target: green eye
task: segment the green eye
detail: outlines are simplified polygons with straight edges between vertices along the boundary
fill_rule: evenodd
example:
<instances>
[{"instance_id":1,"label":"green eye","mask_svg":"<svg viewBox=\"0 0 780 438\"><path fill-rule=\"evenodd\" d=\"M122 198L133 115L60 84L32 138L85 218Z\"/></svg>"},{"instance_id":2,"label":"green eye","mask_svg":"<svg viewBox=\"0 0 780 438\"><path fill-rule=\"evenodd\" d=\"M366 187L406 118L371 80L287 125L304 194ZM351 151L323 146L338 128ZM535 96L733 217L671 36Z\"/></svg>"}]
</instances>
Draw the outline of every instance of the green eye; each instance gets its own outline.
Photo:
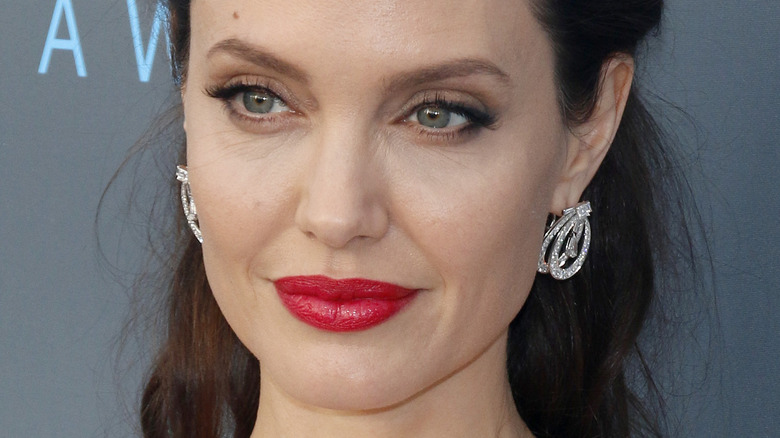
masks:
<instances>
[{"instance_id":1,"label":"green eye","mask_svg":"<svg viewBox=\"0 0 780 438\"><path fill-rule=\"evenodd\" d=\"M445 108L434 106L428 106L419 109L409 117L409 121L417 122L423 126L434 129L439 129L459 126L468 123L468 119L463 115Z\"/></svg>"},{"instance_id":2,"label":"green eye","mask_svg":"<svg viewBox=\"0 0 780 438\"><path fill-rule=\"evenodd\" d=\"M270 93L257 90L243 92L243 104L246 110L251 113L260 114L287 111L287 106L282 100Z\"/></svg>"}]
</instances>

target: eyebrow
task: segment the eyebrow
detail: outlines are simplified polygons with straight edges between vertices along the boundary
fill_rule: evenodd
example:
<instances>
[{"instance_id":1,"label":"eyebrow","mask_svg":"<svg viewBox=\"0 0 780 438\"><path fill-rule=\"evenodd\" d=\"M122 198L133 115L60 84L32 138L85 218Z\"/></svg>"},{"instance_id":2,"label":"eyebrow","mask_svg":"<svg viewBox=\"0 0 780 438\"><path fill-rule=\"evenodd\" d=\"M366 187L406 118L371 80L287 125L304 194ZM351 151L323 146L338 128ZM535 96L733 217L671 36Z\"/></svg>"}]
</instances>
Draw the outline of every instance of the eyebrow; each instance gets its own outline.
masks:
<instances>
[{"instance_id":1,"label":"eyebrow","mask_svg":"<svg viewBox=\"0 0 780 438\"><path fill-rule=\"evenodd\" d=\"M388 92L414 87L427 83L441 81L446 79L478 75L492 76L504 85L510 85L510 76L493 63L485 60L473 58L464 58L424 67L411 71L401 73L391 78L385 87ZM222 52L246 60L256 65L268 68L305 84L309 82L309 75L296 65L281 59L268 50L235 38L219 41L211 47L207 54L208 59Z\"/></svg>"},{"instance_id":2,"label":"eyebrow","mask_svg":"<svg viewBox=\"0 0 780 438\"><path fill-rule=\"evenodd\" d=\"M399 74L390 80L386 87L388 91L394 91L402 89L410 88L427 83L440 81L452 78L465 77L475 75L484 75L493 77L507 87L510 83L510 76L494 64L488 61L472 58L465 58L446 62Z\"/></svg>"},{"instance_id":3,"label":"eyebrow","mask_svg":"<svg viewBox=\"0 0 780 438\"><path fill-rule=\"evenodd\" d=\"M300 68L291 63L283 60L276 56L270 51L258 46L247 43L238 39L227 39L214 44L209 50L207 54L207 58L211 58L216 55L221 53L225 53L231 56L244 59L258 66L268 68L299 82L306 83L309 81L309 76Z\"/></svg>"}]
</instances>

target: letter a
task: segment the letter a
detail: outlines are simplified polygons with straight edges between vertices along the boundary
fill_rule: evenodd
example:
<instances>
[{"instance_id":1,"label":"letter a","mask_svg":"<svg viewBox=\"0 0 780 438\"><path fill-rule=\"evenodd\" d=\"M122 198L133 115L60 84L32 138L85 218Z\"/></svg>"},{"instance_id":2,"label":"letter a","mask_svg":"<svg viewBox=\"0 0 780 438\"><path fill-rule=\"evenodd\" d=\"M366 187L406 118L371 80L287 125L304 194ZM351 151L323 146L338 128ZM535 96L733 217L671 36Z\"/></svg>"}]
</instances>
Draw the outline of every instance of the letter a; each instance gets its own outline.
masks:
<instances>
[{"instance_id":1,"label":"letter a","mask_svg":"<svg viewBox=\"0 0 780 438\"><path fill-rule=\"evenodd\" d=\"M71 0L57 0L38 71L39 74L47 74L53 49L68 50L73 51L78 77L86 77L87 75L84 59L81 46L74 12ZM69 35L69 39L60 39L56 38L63 13L64 12Z\"/></svg>"},{"instance_id":2,"label":"letter a","mask_svg":"<svg viewBox=\"0 0 780 438\"><path fill-rule=\"evenodd\" d=\"M164 7L160 3L157 8L152 26L151 33L145 55L142 39L139 16L135 0L127 0L127 4L135 53L138 69L139 78L141 82L148 82L151 74L157 45L159 39L160 31L163 26L165 16Z\"/></svg>"}]
</instances>

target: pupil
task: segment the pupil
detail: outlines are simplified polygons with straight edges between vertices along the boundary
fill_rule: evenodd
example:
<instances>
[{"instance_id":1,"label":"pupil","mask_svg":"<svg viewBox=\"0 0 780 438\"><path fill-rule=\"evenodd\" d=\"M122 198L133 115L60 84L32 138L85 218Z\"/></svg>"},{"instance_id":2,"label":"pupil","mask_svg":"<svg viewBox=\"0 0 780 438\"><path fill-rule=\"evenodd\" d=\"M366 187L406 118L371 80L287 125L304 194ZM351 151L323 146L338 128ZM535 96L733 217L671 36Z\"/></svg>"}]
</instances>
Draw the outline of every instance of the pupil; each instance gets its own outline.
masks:
<instances>
[{"instance_id":1,"label":"pupil","mask_svg":"<svg viewBox=\"0 0 780 438\"><path fill-rule=\"evenodd\" d=\"M255 92L249 92L244 94L244 104L247 110L251 112L260 113L266 113L270 111L273 104L273 100L266 94Z\"/></svg>"},{"instance_id":2,"label":"pupil","mask_svg":"<svg viewBox=\"0 0 780 438\"><path fill-rule=\"evenodd\" d=\"M418 113L418 120L424 125L433 128L445 128L449 123L450 119L449 112L440 108L434 107L422 108Z\"/></svg>"}]
</instances>

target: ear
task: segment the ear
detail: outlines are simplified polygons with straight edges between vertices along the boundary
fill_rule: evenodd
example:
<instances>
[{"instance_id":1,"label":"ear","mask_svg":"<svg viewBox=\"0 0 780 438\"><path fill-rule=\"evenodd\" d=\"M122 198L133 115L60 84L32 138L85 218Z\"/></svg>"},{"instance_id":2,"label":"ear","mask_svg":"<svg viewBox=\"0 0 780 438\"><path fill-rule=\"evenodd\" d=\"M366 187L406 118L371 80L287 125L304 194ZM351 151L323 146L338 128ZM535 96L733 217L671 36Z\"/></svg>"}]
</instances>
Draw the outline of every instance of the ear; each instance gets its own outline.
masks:
<instances>
[{"instance_id":1,"label":"ear","mask_svg":"<svg viewBox=\"0 0 780 438\"><path fill-rule=\"evenodd\" d=\"M590 182L604 158L615 136L623 114L630 91L634 73L634 65L633 58L626 54L618 54L605 62L602 68L602 80L599 94L591 117L586 121L570 129L567 140L567 151L566 162L557 185L554 191L550 211L559 216L563 209L576 205L580 200L582 193Z\"/></svg>"}]
</instances>

